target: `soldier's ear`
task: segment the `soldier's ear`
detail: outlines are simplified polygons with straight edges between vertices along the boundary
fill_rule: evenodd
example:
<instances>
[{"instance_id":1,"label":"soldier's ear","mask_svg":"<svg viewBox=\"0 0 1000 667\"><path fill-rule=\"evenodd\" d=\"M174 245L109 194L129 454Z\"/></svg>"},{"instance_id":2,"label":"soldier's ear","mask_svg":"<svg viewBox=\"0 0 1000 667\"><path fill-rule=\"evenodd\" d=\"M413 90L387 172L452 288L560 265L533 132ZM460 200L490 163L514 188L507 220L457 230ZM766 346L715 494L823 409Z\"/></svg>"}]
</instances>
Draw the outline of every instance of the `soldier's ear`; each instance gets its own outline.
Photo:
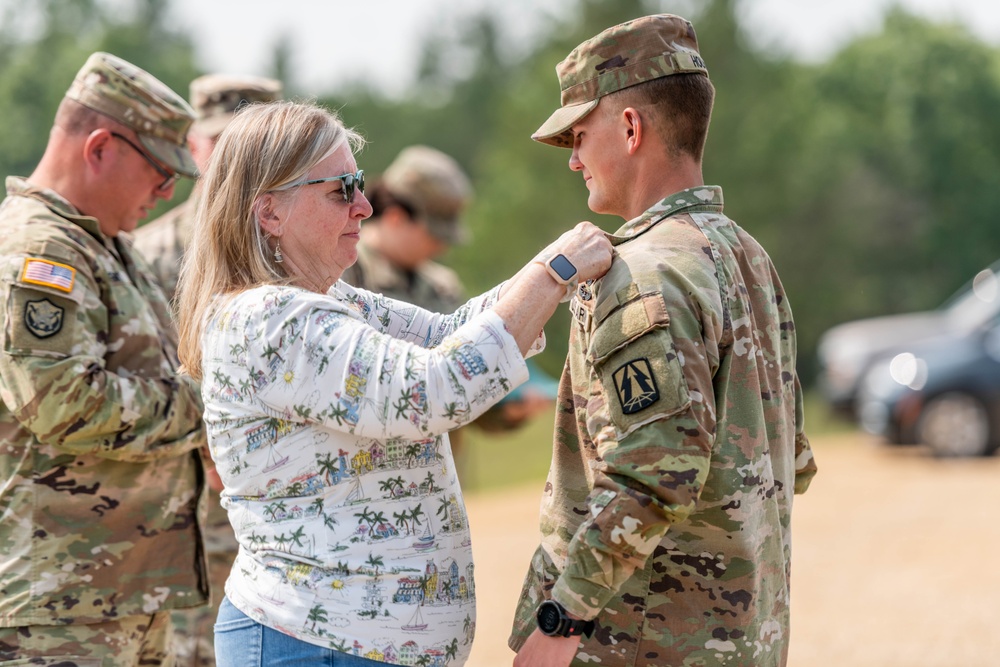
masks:
<instances>
[{"instance_id":1,"label":"soldier's ear","mask_svg":"<svg viewBox=\"0 0 1000 667\"><path fill-rule=\"evenodd\" d=\"M81 149L83 160L93 172L98 173L107 165L111 151L110 143L113 137L110 131L105 128L98 128L91 132L84 141Z\"/></svg>"},{"instance_id":2,"label":"soldier's ear","mask_svg":"<svg viewBox=\"0 0 1000 667\"><path fill-rule=\"evenodd\" d=\"M640 113L635 109L631 107L627 107L622 111L621 118L625 127L626 137L626 141L629 154L634 154L642 143L643 137L644 122Z\"/></svg>"}]
</instances>

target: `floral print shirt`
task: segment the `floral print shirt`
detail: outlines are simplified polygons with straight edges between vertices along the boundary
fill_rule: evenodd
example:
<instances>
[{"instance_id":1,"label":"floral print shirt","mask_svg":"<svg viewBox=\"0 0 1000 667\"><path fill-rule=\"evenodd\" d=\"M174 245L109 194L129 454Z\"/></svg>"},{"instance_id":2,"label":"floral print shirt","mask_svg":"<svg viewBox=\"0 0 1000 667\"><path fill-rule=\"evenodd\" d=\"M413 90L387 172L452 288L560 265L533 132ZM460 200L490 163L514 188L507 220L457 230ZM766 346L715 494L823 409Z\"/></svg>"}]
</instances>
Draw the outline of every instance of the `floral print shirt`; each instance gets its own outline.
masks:
<instances>
[{"instance_id":1,"label":"floral print shirt","mask_svg":"<svg viewBox=\"0 0 1000 667\"><path fill-rule=\"evenodd\" d=\"M392 664L441 666L465 663L475 629L475 588L469 526L446 432L472 420L529 376L522 355L500 317L491 310L500 288L471 300L451 315L440 315L337 282L325 296L287 286L261 286L220 302L207 323L203 341L205 421L212 453L226 487L222 497L241 547L225 590L232 603L256 621L308 642Z\"/></svg>"}]
</instances>

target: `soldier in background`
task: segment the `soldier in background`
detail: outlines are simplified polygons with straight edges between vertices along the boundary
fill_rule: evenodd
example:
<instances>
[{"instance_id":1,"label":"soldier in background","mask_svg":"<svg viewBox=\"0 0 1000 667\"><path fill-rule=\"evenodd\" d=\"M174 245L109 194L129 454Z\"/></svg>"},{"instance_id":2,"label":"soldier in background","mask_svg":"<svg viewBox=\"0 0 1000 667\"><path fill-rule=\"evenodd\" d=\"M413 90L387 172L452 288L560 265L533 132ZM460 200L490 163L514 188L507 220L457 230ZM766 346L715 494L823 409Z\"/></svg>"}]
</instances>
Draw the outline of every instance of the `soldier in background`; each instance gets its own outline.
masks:
<instances>
[{"instance_id":1,"label":"soldier in background","mask_svg":"<svg viewBox=\"0 0 1000 667\"><path fill-rule=\"evenodd\" d=\"M585 179L591 211L620 217L624 222L611 239L617 253L606 276L578 290L569 307L573 315L567 363L560 384L552 463L540 510L542 541L534 556L517 609L510 645L517 653L515 666L561 667L569 664L783 666L788 650L792 494L805 491L817 469L803 427L802 395L796 372L796 342L792 313L775 268L761 245L723 213L722 188L704 184L701 164L715 94L691 23L674 15L655 15L617 25L578 46L557 67L562 104L531 138L543 143L572 149L568 165Z\"/></svg>"},{"instance_id":2,"label":"soldier in background","mask_svg":"<svg viewBox=\"0 0 1000 667\"><path fill-rule=\"evenodd\" d=\"M240 75L207 74L191 81L189 93L190 102L196 113L196 119L188 135L188 145L199 169L204 172L217 140L239 106L250 103L275 101L283 96L281 82L268 78ZM135 247L146 257L168 298L173 303L181 258L191 238L199 191L197 182L191 196L159 218L140 227L134 234Z\"/></svg>"},{"instance_id":3,"label":"soldier in background","mask_svg":"<svg viewBox=\"0 0 1000 667\"><path fill-rule=\"evenodd\" d=\"M424 145L415 145L403 149L381 176L368 186L366 194L373 207L373 215L362 225L357 262L344 272L342 279L349 284L417 305L433 312L451 313L466 301L465 289L455 271L435 261L451 247L469 242L469 233L462 217L471 200L472 188L468 178L455 160L439 150ZM528 360L531 379L473 423L487 432L514 430L553 405L556 383ZM452 449L460 475L465 463L463 429L450 433Z\"/></svg>"},{"instance_id":4,"label":"soldier in background","mask_svg":"<svg viewBox=\"0 0 1000 667\"><path fill-rule=\"evenodd\" d=\"M176 178L198 174L185 140L194 116L190 105L150 74L108 53L94 53L78 73L58 108L45 152L30 178L9 177L0 211L0 338L0 555L0 660L26 664L170 665L170 610L205 605L208 591L198 512L205 476L198 447L204 443L198 385L177 375L176 340L167 301L126 236L159 200L171 198Z\"/></svg>"},{"instance_id":5,"label":"soldier in background","mask_svg":"<svg viewBox=\"0 0 1000 667\"><path fill-rule=\"evenodd\" d=\"M431 147L417 145L404 149L379 178L369 185L366 194L373 207L373 216L363 224L358 251L358 261L341 276L345 282L397 299L407 301L433 312L452 313L465 302L463 286L455 271L434 261L453 245L467 243L469 235L461 216L473 195L469 180L460 167L451 157Z\"/></svg>"},{"instance_id":6,"label":"soldier in background","mask_svg":"<svg viewBox=\"0 0 1000 667\"><path fill-rule=\"evenodd\" d=\"M209 471L208 516L204 533L209 569L212 604L207 607L176 612L173 616L176 643L175 650L178 665L215 666L213 627L224 592L225 583L238 550L238 545L226 512L220 504L221 483L213 483L219 478L212 467ZM208 74L195 79L190 85L190 101L196 113L196 119L187 138L191 152L200 171L204 172L218 139L238 108L245 104L271 102L282 98L282 84L278 81L263 77ZM139 228L134 235L135 247L145 256L169 299L173 303L182 256L191 238L199 190L197 182L191 197L159 218Z\"/></svg>"}]
</instances>

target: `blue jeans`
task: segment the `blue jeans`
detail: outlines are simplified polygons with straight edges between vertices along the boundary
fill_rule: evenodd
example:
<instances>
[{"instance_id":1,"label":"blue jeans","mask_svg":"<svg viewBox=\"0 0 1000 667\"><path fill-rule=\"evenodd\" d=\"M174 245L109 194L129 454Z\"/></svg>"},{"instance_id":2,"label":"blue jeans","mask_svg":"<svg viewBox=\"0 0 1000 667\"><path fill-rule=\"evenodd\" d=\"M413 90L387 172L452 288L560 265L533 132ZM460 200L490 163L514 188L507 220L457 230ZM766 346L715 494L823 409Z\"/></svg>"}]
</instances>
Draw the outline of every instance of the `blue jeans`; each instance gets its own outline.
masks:
<instances>
[{"instance_id":1,"label":"blue jeans","mask_svg":"<svg viewBox=\"0 0 1000 667\"><path fill-rule=\"evenodd\" d=\"M216 663L217 667L299 667L308 666L343 667L386 667L387 663L375 661L332 649L322 647L300 640L258 623L241 612L227 598L223 598L214 628Z\"/></svg>"}]
</instances>

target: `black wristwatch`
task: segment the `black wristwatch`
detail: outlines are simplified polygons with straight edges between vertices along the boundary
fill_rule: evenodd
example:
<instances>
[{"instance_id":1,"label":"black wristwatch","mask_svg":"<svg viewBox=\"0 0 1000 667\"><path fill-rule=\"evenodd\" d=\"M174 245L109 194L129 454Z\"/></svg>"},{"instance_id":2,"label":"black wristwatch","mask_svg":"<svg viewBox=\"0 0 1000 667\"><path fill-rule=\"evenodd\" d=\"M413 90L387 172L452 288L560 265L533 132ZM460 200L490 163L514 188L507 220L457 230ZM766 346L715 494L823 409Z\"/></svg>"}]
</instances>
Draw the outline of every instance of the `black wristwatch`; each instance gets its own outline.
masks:
<instances>
[{"instance_id":1,"label":"black wristwatch","mask_svg":"<svg viewBox=\"0 0 1000 667\"><path fill-rule=\"evenodd\" d=\"M568 616L564 608L554 600L546 600L540 604L536 612L536 621L541 632L548 636L570 637L576 635L582 635L588 639L593 634L596 624L593 620L586 621L573 619Z\"/></svg>"}]
</instances>

